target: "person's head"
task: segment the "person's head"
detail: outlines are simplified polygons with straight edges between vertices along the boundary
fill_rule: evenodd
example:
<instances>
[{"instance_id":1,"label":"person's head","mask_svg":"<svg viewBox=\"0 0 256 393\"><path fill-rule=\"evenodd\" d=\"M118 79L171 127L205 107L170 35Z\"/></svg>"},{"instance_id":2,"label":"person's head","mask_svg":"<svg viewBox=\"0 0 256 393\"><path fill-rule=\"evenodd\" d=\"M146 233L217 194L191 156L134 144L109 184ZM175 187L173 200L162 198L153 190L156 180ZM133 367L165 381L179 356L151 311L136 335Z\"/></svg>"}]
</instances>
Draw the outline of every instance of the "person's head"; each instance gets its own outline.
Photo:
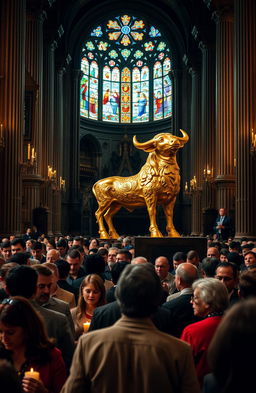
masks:
<instances>
[{"instance_id":1,"label":"person's head","mask_svg":"<svg viewBox=\"0 0 256 393\"><path fill-rule=\"evenodd\" d=\"M106 248L102 247L100 249L99 247L97 254L101 256L104 260L105 264L107 264L108 256L108 250Z\"/></svg>"},{"instance_id":2,"label":"person's head","mask_svg":"<svg viewBox=\"0 0 256 393\"><path fill-rule=\"evenodd\" d=\"M97 250L99 247L99 243L98 239L94 238L92 239L91 240L89 246L89 250L92 249L96 248Z\"/></svg>"},{"instance_id":3,"label":"person's head","mask_svg":"<svg viewBox=\"0 0 256 393\"><path fill-rule=\"evenodd\" d=\"M219 261L222 262L228 262L228 257L229 251L226 249L221 249L220 254Z\"/></svg>"},{"instance_id":4,"label":"person's head","mask_svg":"<svg viewBox=\"0 0 256 393\"><path fill-rule=\"evenodd\" d=\"M82 247L83 245L83 238L79 236L75 236L77 237L74 237L72 246L73 245L74 247L74 245L78 245Z\"/></svg>"},{"instance_id":5,"label":"person's head","mask_svg":"<svg viewBox=\"0 0 256 393\"><path fill-rule=\"evenodd\" d=\"M128 264L128 262L119 262L115 263L111 271L112 281L115 286L117 284L122 272Z\"/></svg>"},{"instance_id":6,"label":"person's head","mask_svg":"<svg viewBox=\"0 0 256 393\"><path fill-rule=\"evenodd\" d=\"M37 285L38 274L37 274L36 270L29 266L25 265L21 265L10 270L7 275L5 279L6 283L6 289L10 296L22 296L28 299L30 299L34 297L36 291Z\"/></svg>"},{"instance_id":7,"label":"person's head","mask_svg":"<svg viewBox=\"0 0 256 393\"><path fill-rule=\"evenodd\" d=\"M191 287L193 282L197 279L198 279L198 272L197 267L189 262L190 263L185 263L179 264L176 270L175 279L175 284L177 289L180 290Z\"/></svg>"},{"instance_id":8,"label":"person's head","mask_svg":"<svg viewBox=\"0 0 256 393\"><path fill-rule=\"evenodd\" d=\"M70 275L75 277L78 275L79 269L80 269L82 260L80 252L77 250L70 250L67 255L67 257L66 259L70 266Z\"/></svg>"},{"instance_id":9,"label":"person's head","mask_svg":"<svg viewBox=\"0 0 256 393\"><path fill-rule=\"evenodd\" d=\"M223 283L226 287L229 293L233 291L233 289L237 286L238 280L238 269L236 265L232 263L228 262L223 262L218 265L216 271L215 278L223 282Z\"/></svg>"},{"instance_id":10,"label":"person's head","mask_svg":"<svg viewBox=\"0 0 256 393\"><path fill-rule=\"evenodd\" d=\"M240 251L240 242L234 241L232 241L229 245L229 252L235 252L239 253Z\"/></svg>"},{"instance_id":11,"label":"person's head","mask_svg":"<svg viewBox=\"0 0 256 393\"><path fill-rule=\"evenodd\" d=\"M155 270L157 275L159 276L160 280L164 280L167 276L169 271L170 266L169 263L168 258L164 256L160 256L156 258L155 263Z\"/></svg>"},{"instance_id":12,"label":"person's head","mask_svg":"<svg viewBox=\"0 0 256 393\"><path fill-rule=\"evenodd\" d=\"M203 259L201 267L203 277L210 277L214 278L215 276L216 269L219 263L220 263L219 259L206 257L206 258Z\"/></svg>"},{"instance_id":13,"label":"person's head","mask_svg":"<svg viewBox=\"0 0 256 393\"><path fill-rule=\"evenodd\" d=\"M11 250L12 254L14 254L20 252L26 252L26 246L25 241L21 238L16 238L11 241Z\"/></svg>"},{"instance_id":14,"label":"person's head","mask_svg":"<svg viewBox=\"0 0 256 393\"><path fill-rule=\"evenodd\" d=\"M84 264L84 267L86 275L91 274L96 274L100 276L102 276L105 270L105 264L104 260L101 255L95 254L91 254L87 256L86 257Z\"/></svg>"},{"instance_id":15,"label":"person's head","mask_svg":"<svg viewBox=\"0 0 256 393\"><path fill-rule=\"evenodd\" d=\"M54 263L60 259L60 254L59 250L54 249L50 249L52 250L47 251L46 257L46 261L50 263Z\"/></svg>"},{"instance_id":16,"label":"person's head","mask_svg":"<svg viewBox=\"0 0 256 393\"><path fill-rule=\"evenodd\" d=\"M228 310L218 327L208 349L208 362L217 381L220 391L237 393L244 392L252 392L255 381L255 363L254 361L256 349L255 333L256 329L256 303L254 299L249 299L237 303Z\"/></svg>"},{"instance_id":17,"label":"person's head","mask_svg":"<svg viewBox=\"0 0 256 393\"><path fill-rule=\"evenodd\" d=\"M50 298L52 285L53 283L53 274L51 270L47 267L43 265L34 265L33 267L37 272L38 274L37 287L35 298L36 302L41 306L46 303L48 303Z\"/></svg>"},{"instance_id":18,"label":"person's head","mask_svg":"<svg viewBox=\"0 0 256 393\"><path fill-rule=\"evenodd\" d=\"M221 216L225 216L226 214L226 209L224 208L220 208L219 211L219 215Z\"/></svg>"},{"instance_id":19,"label":"person's head","mask_svg":"<svg viewBox=\"0 0 256 393\"><path fill-rule=\"evenodd\" d=\"M196 266L197 267L198 267L200 260L198 252L194 250L190 250L187 254L187 262L192 264Z\"/></svg>"},{"instance_id":20,"label":"person's head","mask_svg":"<svg viewBox=\"0 0 256 393\"><path fill-rule=\"evenodd\" d=\"M31 249L31 253L34 259L37 259L38 261L42 261L41 260L43 256L43 250L42 243L37 241L33 244Z\"/></svg>"},{"instance_id":21,"label":"person's head","mask_svg":"<svg viewBox=\"0 0 256 393\"><path fill-rule=\"evenodd\" d=\"M244 258L244 263L247 268L249 268L254 265L256 265L256 255L253 251L249 251L245 253Z\"/></svg>"},{"instance_id":22,"label":"person's head","mask_svg":"<svg viewBox=\"0 0 256 393\"><path fill-rule=\"evenodd\" d=\"M192 284L193 292L193 296L191 301L193 306L194 315L200 317L205 317L211 313L223 313L228 306L229 302L227 289L223 283L218 280L214 278L204 278L196 281Z\"/></svg>"},{"instance_id":23,"label":"person's head","mask_svg":"<svg viewBox=\"0 0 256 393\"><path fill-rule=\"evenodd\" d=\"M46 245L46 252L50 251L48 250L56 249L56 245L54 239L49 239ZM44 243L41 244L44 245Z\"/></svg>"},{"instance_id":24,"label":"person's head","mask_svg":"<svg viewBox=\"0 0 256 393\"><path fill-rule=\"evenodd\" d=\"M5 263L1 266L0 271L0 277L1 287L5 289L6 288L6 284L5 279L9 272L9 271L15 267L19 266L18 264L13 262L8 262L10 263Z\"/></svg>"},{"instance_id":25,"label":"person's head","mask_svg":"<svg viewBox=\"0 0 256 393\"><path fill-rule=\"evenodd\" d=\"M67 241L64 239L60 239L57 243L56 247L59 252L61 257L64 257L66 255L68 247Z\"/></svg>"},{"instance_id":26,"label":"person's head","mask_svg":"<svg viewBox=\"0 0 256 393\"><path fill-rule=\"evenodd\" d=\"M186 262L187 256L184 252L179 252L181 251L177 252L173 255L173 266L174 270L176 270L179 264L184 263Z\"/></svg>"},{"instance_id":27,"label":"person's head","mask_svg":"<svg viewBox=\"0 0 256 393\"><path fill-rule=\"evenodd\" d=\"M68 277L70 269L70 266L68 262L64 260L59 260L55 262L55 263L58 269L59 280L66 280L67 276Z\"/></svg>"},{"instance_id":28,"label":"person's head","mask_svg":"<svg viewBox=\"0 0 256 393\"><path fill-rule=\"evenodd\" d=\"M156 311L160 303L162 295L162 289L159 277L156 273L154 266L149 263L148 264L128 265L126 266L119 279L115 294L121 310L121 313L129 317L141 318L148 317Z\"/></svg>"},{"instance_id":29,"label":"person's head","mask_svg":"<svg viewBox=\"0 0 256 393\"><path fill-rule=\"evenodd\" d=\"M6 242L1 243L1 253L4 259L7 260L11 257L12 254L11 249L11 243L8 241L4 241Z\"/></svg>"},{"instance_id":30,"label":"person's head","mask_svg":"<svg viewBox=\"0 0 256 393\"><path fill-rule=\"evenodd\" d=\"M18 252L20 253L16 253L9 258L8 261L9 262L14 262L20 265L30 265L30 257L31 257L30 253L26 252L21 252L23 253Z\"/></svg>"},{"instance_id":31,"label":"person's head","mask_svg":"<svg viewBox=\"0 0 256 393\"><path fill-rule=\"evenodd\" d=\"M85 277L80 286L78 304L77 310L78 320L83 316L85 312L87 307L91 308L95 308L105 304L105 288L104 283L101 277L96 274L90 274Z\"/></svg>"},{"instance_id":32,"label":"person's head","mask_svg":"<svg viewBox=\"0 0 256 393\"><path fill-rule=\"evenodd\" d=\"M18 296L7 299L6 303L0 306L0 322L1 340L3 345L7 351L14 351L23 348L25 353L25 357L33 361L33 359L38 359L43 354L46 349L53 347L47 336L44 324L41 318L27 299ZM44 351L42 351L43 347Z\"/></svg>"},{"instance_id":33,"label":"person's head","mask_svg":"<svg viewBox=\"0 0 256 393\"><path fill-rule=\"evenodd\" d=\"M215 258L219 259L219 251L217 247L209 247L207 250L207 257L211 258Z\"/></svg>"},{"instance_id":34,"label":"person's head","mask_svg":"<svg viewBox=\"0 0 256 393\"><path fill-rule=\"evenodd\" d=\"M140 256L133 258L131 262L132 265L139 264L149 263L148 262L148 261L145 257L141 256Z\"/></svg>"},{"instance_id":35,"label":"person's head","mask_svg":"<svg viewBox=\"0 0 256 393\"><path fill-rule=\"evenodd\" d=\"M241 246L242 254L243 256L248 252L252 250L253 246L253 244L247 243Z\"/></svg>"},{"instance_id":36,"label":"person's head","mask_svg":"<svg viewBox=\"0 0 256 393\"><path fill-rule=\"evenodd\" d=\"M59 272L57 267L55 263L47 262L46 262L42 264L42 266L46 266L49 270L50 269L53 275L52 274L52 279L51 294L55 293L55 292L57 288L57 283L59 279Z\"/></svg>"},{"instance_id":37,"label":"person's head","mask_svg":"<svg viewBox=\"0 0 256 393\"><path fill-rule=\"evenodd\" d=\"M132 259L132 254L126 249L121 249L119 250L118 250L116 258L116 262L126 262L130 263Z\"/></svg>"},{"instance_id":38,"label":"person's head","mask_svg":"<svg viewBox=\"0 0 256 393\"><path fill-rule=\"evenodd\" d=\"M108 251L108 260L107 262L110 269L112 268L116 261L116 259L117 253L119 249L116 247L110 247Z\"/></svg>"},{"instance_id":39,"label":"person's head","mask_svg":"<svg viewBox=\"0 0 256 393\"><path fill-rule=\"evenodd\" d=\"M32 239L28 239L26 242L26 250L29 251L30 251L32 247L35 242L36 241Z\"/></svg>"},{"instance_id":40,"label":"person's head","mask_svg":"<svg viewBox=\"0 0 256 393\"><path fill-rule=\"evenodd\" d=\"M239 294L241 298L243 298L256 297L256 270L252 268L252 270L245 271L240 275L239 280Z\"/></svg>"}]
</instances>

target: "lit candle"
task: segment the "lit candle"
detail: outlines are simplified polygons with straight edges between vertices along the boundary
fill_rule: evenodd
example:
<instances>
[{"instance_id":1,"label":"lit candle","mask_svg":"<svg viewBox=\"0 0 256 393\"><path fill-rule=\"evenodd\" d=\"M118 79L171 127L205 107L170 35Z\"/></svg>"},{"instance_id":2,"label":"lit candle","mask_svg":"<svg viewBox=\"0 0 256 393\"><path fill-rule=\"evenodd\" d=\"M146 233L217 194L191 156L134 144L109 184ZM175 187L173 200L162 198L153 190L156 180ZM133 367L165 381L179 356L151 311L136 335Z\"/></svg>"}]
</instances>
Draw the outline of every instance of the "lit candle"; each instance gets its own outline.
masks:
<instances>
[{"instance_id":1,"label":"lit candle","mask_svg":"<svg viewBox=\"0 0 256 393\"><path fill-rule=\"evenodd\" d=\"M25 377L32 378L38 380L40 379L40 373L36 371L35 372L33 368L31 368L30 371L25 372Z\"/></svg>"},{"instance_id":2,"label":"lit candle","mask_svg":"<svg viewBox=\"0 0 256 393\"><path fill-rule=\"evenodd\" d=\"M29 161L31 157L31 146L32 145L28 144L27 157Z\"/></svg>"},{"instance_id":3,"label":"lit candle","mask_svg":"<svg viewBox=\"0 0 256 393\"><path fill-rule=\"evenodd\" d=\"M32 151L32 156L31 154L33 161L35 158L35 149L33 146Z\"/></svg>"},{"instance_id":4,"label":"lit candle","mask_svg":"<svg viewBox=\"0 0 256 393\"><path fill-rule=\"evenodd\" d=\"M2 140L3 137L3 125L1 122L0 131L0 136Z\"/></svg>"},{"instance_id":5,"label":"lit candle","mask_svg":"<svg viewBox=\"0 0 256 393\"><path fill-rule=\"evenodd\" d=\"M185 191L188 191L188 184L189 183L185 182Z\"/></svg>"},{"instance_id":6,"label":"lit candle","mask_svg":"<svg viewBox=\"0 0 256 393\"><path fill-rule=\"evenodd\" d=\"M252 145L254 142L254 132L252 128L251 135Z\"/></svg>"},{"instance_id":7,"label":"lit candle","mask_svg":"<svg viewBox=\"0 0 256 393\"><path fill-rule=\"evenodd\" d=\"M90 326L90 322L86 322L84 323L83 324L83 328L85 334L88 330Z\"/></svg>"}]
</instances>

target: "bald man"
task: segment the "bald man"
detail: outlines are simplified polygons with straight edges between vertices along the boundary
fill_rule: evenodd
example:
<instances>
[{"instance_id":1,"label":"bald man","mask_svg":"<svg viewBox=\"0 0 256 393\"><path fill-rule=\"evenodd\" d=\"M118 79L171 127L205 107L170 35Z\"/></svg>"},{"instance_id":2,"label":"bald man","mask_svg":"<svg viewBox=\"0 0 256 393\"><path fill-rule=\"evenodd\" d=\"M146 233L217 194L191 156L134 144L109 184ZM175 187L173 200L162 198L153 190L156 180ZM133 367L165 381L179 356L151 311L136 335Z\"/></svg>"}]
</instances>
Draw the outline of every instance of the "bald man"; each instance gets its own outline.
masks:
<instances>
[{"instance_id":1,"label":"bald man","mask_svg":"<svg viewBox=\"0 0 256 393\"><path fill-rule=\"evenodd\" d=\"M55 249L52 249L48 251L46 257L46 262L55 263L56 261L60 259L60 253L59 251Z\"/></svg>"},{"instance_id":2,"label":"bald man","mask_svg":"<svg viewBox=\"0 0 256 393\"><path fill-rule=\"evenodd\" d=\"M142 256L138 256L138 257L133 258L131 262L132 265L139 264L143 264L148 263L148 262L146 258Z\"/></svg>"},{"instance_id":3,"label":"bald man","mask_svg":"<svg viewBox=\"0 0 256 393\"><path fill-rule=\"evenodd\" d=\"M169 271L170 265L168 260L167 257L163 256L159 256L155 261L155 270L161 281L162 286L165 292L169 294L173 294L176 290L175 282L174 278L175 278Z\"/></svg>"}]
</instances>

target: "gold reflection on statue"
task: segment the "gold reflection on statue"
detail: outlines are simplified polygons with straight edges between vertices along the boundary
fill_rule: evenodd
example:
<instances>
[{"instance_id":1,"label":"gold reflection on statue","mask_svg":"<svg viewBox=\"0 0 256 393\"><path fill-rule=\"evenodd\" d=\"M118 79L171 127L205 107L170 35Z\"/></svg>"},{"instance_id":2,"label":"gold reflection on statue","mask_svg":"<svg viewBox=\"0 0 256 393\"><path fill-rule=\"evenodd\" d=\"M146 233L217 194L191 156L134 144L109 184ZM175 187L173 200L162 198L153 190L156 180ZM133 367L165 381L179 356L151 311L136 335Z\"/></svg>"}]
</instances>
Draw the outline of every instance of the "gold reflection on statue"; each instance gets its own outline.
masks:
<instances>
[{"instance_id":1,"label":"gold reflection on statue","mask_svg":"<svg viewBox=\"0 0 256 393\"><path fill-rule=\"evenodd\" d=\"M180 130L184 137L178 137L168 133L162 133L158 134L148 141L143 143L138 142L135 135L132 139L135 147L149 153L146 163L142 167L139 173L133 176L125 177L114 176L100 180L94 184L93 191L99 206L95 214L99 227L100 238L105 239L110 238L114 239L119 237L113 224L112 218L122 207L126 208L130 212L139 207L146 206L148 211L150 221L150 225L149 229L151 237L163 237L157 225L156 218L156 211L157 205L162 205L167 223L166 230L169 237L180 237L173 224L173 210L177 195L180 189L180 182L179 167L176 160L176 154L179 149L182 148L189 138L185 131ZM104 218L108 226L108 232L106 229L104 223Z\"/></svg>"}]
</instances>

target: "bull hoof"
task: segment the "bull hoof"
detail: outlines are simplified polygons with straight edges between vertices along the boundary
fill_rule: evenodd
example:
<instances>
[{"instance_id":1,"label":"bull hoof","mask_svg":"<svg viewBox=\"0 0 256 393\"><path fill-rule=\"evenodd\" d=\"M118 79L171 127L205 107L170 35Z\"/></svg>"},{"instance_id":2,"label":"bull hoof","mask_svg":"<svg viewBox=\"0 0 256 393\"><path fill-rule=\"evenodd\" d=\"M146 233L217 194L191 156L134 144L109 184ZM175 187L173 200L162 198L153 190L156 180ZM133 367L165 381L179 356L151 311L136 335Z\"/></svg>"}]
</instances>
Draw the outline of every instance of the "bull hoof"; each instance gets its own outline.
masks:
<instances>
[{"instance_id":1,"label":"bull hoof","mask_svg":"<svg viewBox=\"0 0 256 393\"><path fill-rule=\"evenodd\" d=\"M116 232L111 232L110 230L109 235L111 236L108 236L112 239L118 239L120 237L118 233Z\"/></svg>"},{"instance_id":2,"label":"bull hoof","mask_svg":"<svg viewBox=\"0 0 256 393\"><path fill-rule=\"evenodd\" d=\"M177 231L173 231L169 233L168 232L168 236L173 238L176 237L181 237L179 233Z\"/></svg>"},{"instance_id":3,"label":"bull hoof","mask_svg":"<svg viewBox=\"0 0 256 393\"><path fill-rule=\"evenodd\" d=\"M99 233L100 235L100 239L109 239L110 238L107 232L105 231L100 231Z\"/></svg>"},{"instance_id":4,"label":"bull hoof","mask_svg":"<svg viewBox=\"0 0 256 393\"><path fill-rule=\"evenodd\" d=\"M162 233L160 232L152 232L151 235L151 237L155 238L162 237L163 237Z\"/></svg>"}]
</instances>

